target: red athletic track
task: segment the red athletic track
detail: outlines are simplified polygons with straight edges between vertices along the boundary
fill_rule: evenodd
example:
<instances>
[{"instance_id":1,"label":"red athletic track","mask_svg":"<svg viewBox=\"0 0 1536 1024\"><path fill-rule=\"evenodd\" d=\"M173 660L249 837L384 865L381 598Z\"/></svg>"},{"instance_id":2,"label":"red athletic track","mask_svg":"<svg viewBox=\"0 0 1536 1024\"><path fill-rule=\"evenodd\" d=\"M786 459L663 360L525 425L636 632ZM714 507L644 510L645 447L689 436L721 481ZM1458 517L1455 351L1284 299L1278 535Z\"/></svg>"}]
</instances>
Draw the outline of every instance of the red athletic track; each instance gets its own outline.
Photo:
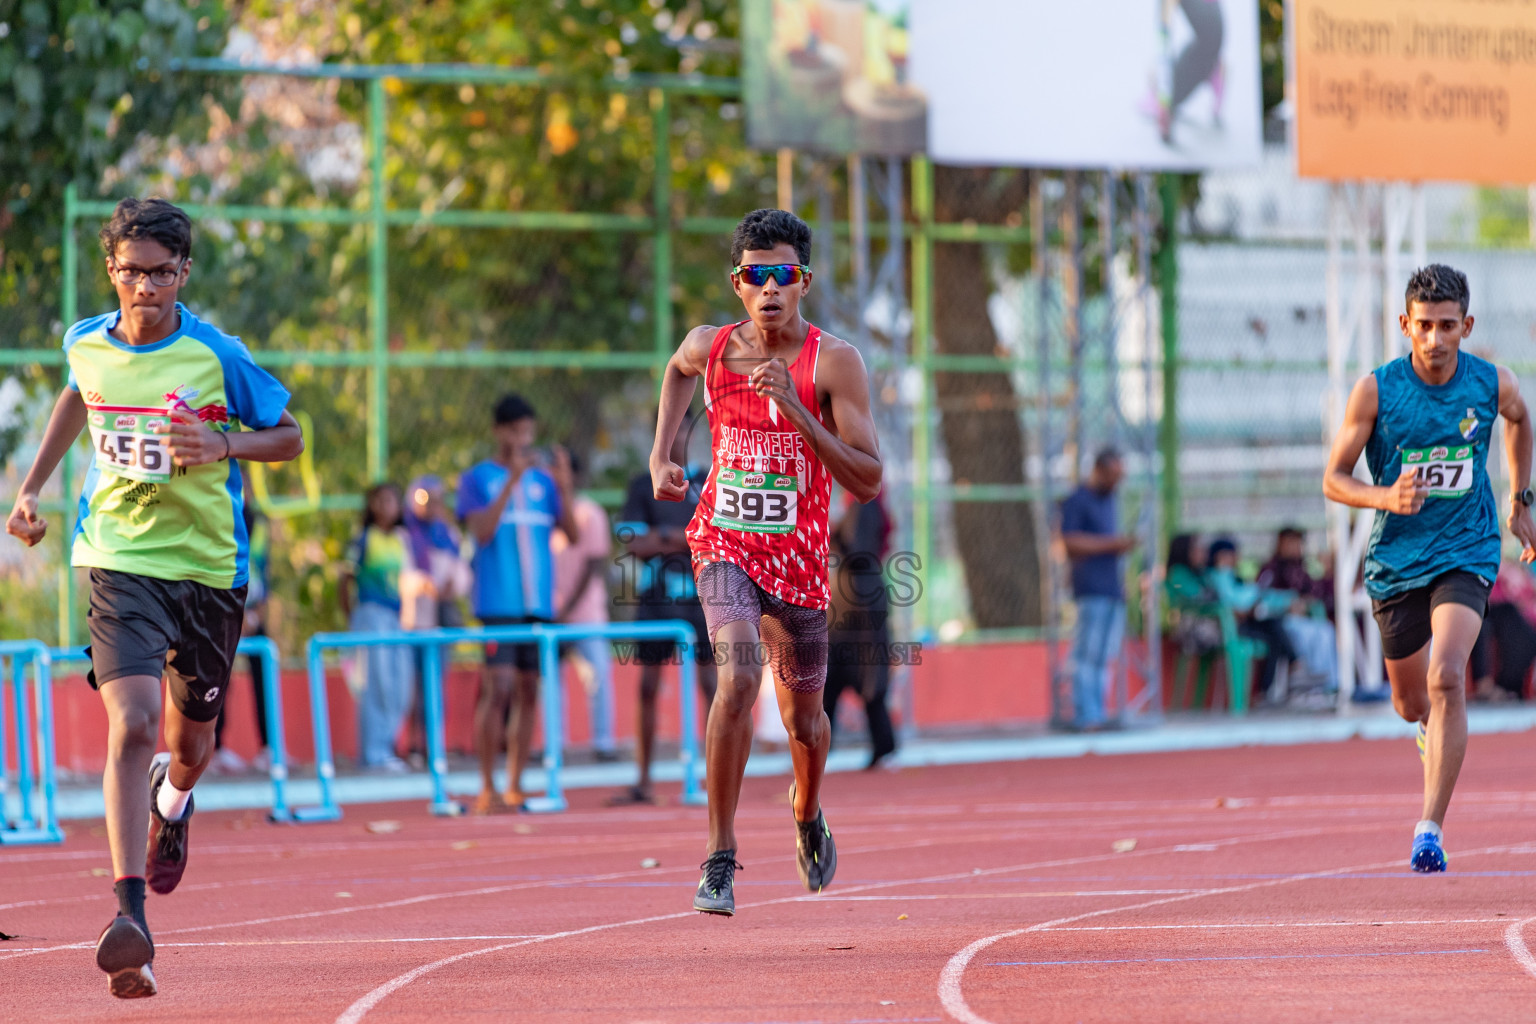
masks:
<instances>
[{"instance_id":1,"label":"red athletic track","mask_svg":"<svg viewBox=\"0 0 1536 1024\"><path fill-rule=\"evenodd\" d=\"M24 938L0 945L0 1019L8 1021L545 1021L763 1024L767 1022L1070 1021L1519 1021L1536 1017L1536 920L1536 847L1536 736L1477 736L1447 826L1452 873L1415 877L1404 868L1419 803L1414 744L1400 741L1026 762L830 777L825 800L842 856L835 886L819 898L798 889L784 780L748 780L742 806L737 918L701 917L688 909L704 842L701 809L605 810L596 791L575 794L576 809L562 816L435 820L420 805L352 806L341 824L273 828L252 814L200 814L193 829L193 861L180 892L150 900L161 995L131 1004L112 1000L87 948L112 912L101 827L80 823L63 849L0 851L0 929ZM365 826L389 818L399 831L374 835ZM1133 852L1113 852L1115 841L1135 839Z\"/></svg>"}]
</instances>

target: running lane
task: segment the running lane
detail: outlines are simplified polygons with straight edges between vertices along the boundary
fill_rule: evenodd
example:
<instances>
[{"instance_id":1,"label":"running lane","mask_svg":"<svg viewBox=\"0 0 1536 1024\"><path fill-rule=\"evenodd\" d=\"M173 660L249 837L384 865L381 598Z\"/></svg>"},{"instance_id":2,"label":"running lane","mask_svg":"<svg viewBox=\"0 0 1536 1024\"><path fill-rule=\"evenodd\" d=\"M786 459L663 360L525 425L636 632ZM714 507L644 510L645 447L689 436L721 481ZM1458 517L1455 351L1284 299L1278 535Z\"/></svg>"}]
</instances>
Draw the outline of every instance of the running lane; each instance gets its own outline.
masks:
<instances>
[{"instance_id":1,"label":"running lane","mask_svg":"<svg viewBox=\"0 0 1536 1024\"><path fill-rule=\"evenodd\" d=\"M1406 741L1023 762L832 777L826 807L840 847L839 877L824 896L808 897L796 883L786 780L748 779L743 804L737 918L710 918L688 911L703 844L703 812L680 808L600 809L601 793L577 793L577 808L563 816L433 820L419 804L349 808L343 823L277 828L244 814L199 814L183 890L149 900L161 996L134 1004L111 1000L88 947L112 911L100 823L77 823L63 849L0 851L0 930L23 937L0 944L0 973L13 1019L88 1021L650 1021L668 1024L1069 1020L1520 1019L1536 1001L1536 896L1536 753L1527 735L1476 736L1447 829L1451 874L1417 877L1403 867L1418 806L1416 753ZM1435 1000L1421 999L1424 977L1435 978Z\"/></svg>"}]
</instances>

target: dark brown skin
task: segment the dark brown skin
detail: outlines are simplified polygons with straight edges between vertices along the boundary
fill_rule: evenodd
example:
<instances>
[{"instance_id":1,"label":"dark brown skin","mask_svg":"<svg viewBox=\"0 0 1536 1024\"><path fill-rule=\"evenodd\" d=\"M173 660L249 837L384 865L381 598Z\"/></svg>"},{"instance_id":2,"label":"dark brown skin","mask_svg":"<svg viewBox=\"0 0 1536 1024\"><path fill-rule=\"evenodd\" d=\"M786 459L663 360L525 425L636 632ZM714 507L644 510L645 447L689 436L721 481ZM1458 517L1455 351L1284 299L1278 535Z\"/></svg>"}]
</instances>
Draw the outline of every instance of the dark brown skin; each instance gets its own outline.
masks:
<instances>
[{"instance_id":1,"label":"dark brown skin","mask_svg":"<svg viewBox=\"0 0 1536 1024\"><path fill-rule=\"evenodd\" d=\"M788 369L803 348L810 328L798 308L811 287L812 275L808 272L798 284L782 287L771 278L758 288L732 274L731 282L750 319L732 331L722 357L728 370L745 375L756 394L770 398L835 480L861 502L869 502L881 492L882 468L870 407L868 378L857 350L841 339L822 333L816 384L820 423L800 401ZM706 755L710 826L707 853L736 848L734 818L751 737L751 711L761 679L761 660L732 656L721 667L706 729ZM707 362L717 327L703 326L692 329L668 363L663 377L657 432L649 462L655 498L682 502L688 489L683 466L671 457L674 440ZM820 693L793 692L777 686L779 711L788 732L795 777L794 815L798 821L814 821L820 810L819 793L831 736ZM759 649L758 622L735 621L724 625L714 639L733 653ZM745 251L741 265L800 264L800 258L791 244L780 244L770 249Z\"/></svg>"},{"instance_id":2,"label":"dark brown skin","mask_svg":"<svg viewBox=\"0 0 1536 1024\"><path fill-rule=\"evenodd\" d=\"M798 311L800 303L812 284L809 272L799 284L781 288L772 278L757 288L733 276L731 282L751 320L733 331L723 356L727 369L747 375L755 393L775 400L780 412L800 433L837 482L865 503L879 493L882 473L878 444L870 411L868 378L857 350L843 340L822 334L817 390L822 423L806 410L793 386L788 369L804 345L810 327ZM671 446L696 387L696 379L706 371L710 348L718 327L694 327L667 365L663 380L657 434L650 461L655 496L660 500L681 501L687 493L683 467L670 459ZM793 246L782 244L770 250L749 250L742 255L742 266L799 263Z\"/></svg>"}]
</instances>

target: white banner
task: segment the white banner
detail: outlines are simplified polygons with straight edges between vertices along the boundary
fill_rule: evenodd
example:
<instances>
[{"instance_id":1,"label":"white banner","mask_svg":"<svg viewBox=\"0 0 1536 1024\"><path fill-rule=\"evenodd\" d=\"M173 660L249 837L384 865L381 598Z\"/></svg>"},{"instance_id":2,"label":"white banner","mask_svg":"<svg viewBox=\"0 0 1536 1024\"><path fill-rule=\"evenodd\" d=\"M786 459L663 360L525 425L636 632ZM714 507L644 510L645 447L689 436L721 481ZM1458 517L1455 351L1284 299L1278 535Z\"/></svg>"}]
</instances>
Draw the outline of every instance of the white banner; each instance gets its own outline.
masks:
<instances>
[{"instance_id":1,"label":"white banner","mask_svg":"<svg viewBox=\"0 0 1536 1024\"><path fill-rule=\"evenodd\" d=\"M929 154L937 163L1163 170L1189 170L1257 164L1262 140L1258 13L1256 0L910 0L910 81L928 97Z\"/></svg>"}]
</instances>

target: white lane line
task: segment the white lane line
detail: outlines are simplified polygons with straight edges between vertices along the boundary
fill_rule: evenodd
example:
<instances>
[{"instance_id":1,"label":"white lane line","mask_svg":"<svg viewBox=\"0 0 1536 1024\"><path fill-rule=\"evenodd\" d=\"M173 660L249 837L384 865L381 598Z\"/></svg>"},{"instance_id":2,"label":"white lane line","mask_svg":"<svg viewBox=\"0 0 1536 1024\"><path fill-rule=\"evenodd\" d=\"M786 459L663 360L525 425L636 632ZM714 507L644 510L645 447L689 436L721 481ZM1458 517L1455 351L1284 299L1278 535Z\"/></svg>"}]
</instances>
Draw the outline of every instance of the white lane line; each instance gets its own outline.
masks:
<instances>
[{"instance_id":1,"label":"white lane line","mask_svg":"<svg viewBox=\"0 0 1536 1024\"><path fill-rule=\"evenodd\" d=\"M602 931L694 916L698 912L686 911L594 926L462 953L423 965L383 983L356 1001L336 1019L336 1024L356 1024L383 999L428 973L468 958L532 944ZM915 879L900 879L865 884L840 890L844 894L909 885L968 880L989 875L1050 867L1067 866L1172 852L1177 848L1170 846L1140 850L1125 854L1109 853L944 874ZM1331 830L1316 828L1276 833L1241 836L1214 841L1213 845L1223 846L1297 836L1321 834ZM799 895L741 905L741 910L786 903L826 899L819 895ZM1185 899L1204 894L1206 889L1173 898ZM860 855L878 850L873 849L843 851ZM1376 826L1358 826L1344 831L1358 831Z\"/></svg>"},{"instance_id":2,"label":"white lane line","mask_svg":"<svg viewBox=\"0 0 1536 1024\"><path fill-rule=\"evenodd\" d=\"M352 905L321 910L157 931L156 937L328 917L465 897L489 895L533 889L563 887L632 878L651 878L679 871L691 872L698 869L691 865L534 880L520 883L422 895L388 902ZM94 941L70 943L47 947L0 951L0 962L42 954L95 947ZM914 849L955 842L953 835L939 839L929 839L864 848L850 852L859 854ZM1105 854L1068 860L1037 862L994 869L984 873L994 873L1099 861L1123 855ZM843 892L910 884L919 884L974 877L983 873L978 871L918 879L873 883ZM209 887L224 887L242 883L208 883Z\"/></svg>"},{"instance_id":3,"label":"white lane line","mask_svg":"<svg viewBox=\"0 0 1536 1024\"><path fill-rule=\"evenodd\" d=\"M999 941L1025 934L1052 930L1060 926L1096 917L1188 901L1209 896L1246 892L1302 881L1313 880L1368 870L1378 870L1401 865L1400 858L1390 861L1304 873L1237 886L1215 888L1114 908L1107 908L1064 917L978 939L956 953L946 964L940 975L938 993L945 1012L963 1024L994 1024L970 1008L963 995L961 984L966 968L978 953ZM1472 856L1493 853L1526 852L1527 846L1501 846L1459 852L1458 856ZM1506 932L1506 945L1510 938Z\"/></svg>"},{"instance_id":4,"label":"white lane line","mask_svg":"<svg viewBox=\"0 0 1536 1024\"><path fill-rule=\"evenodd\" d=\"M1361 927L1440 926L1469 924L1508 923L1508 916L1465 919L1373 920L1305 922L1231 922L1098 926L1064 926L1047 929L1052 932L1102 932L1180 930L1218 930Z\"/></svg>"},{"instance_id":5,"label":"white lane line","mask_svg":"<svg viewBox=\"0 0 1536 1024\"><path fill-rule=\"evenodd\" d=\"M460 961L487 954L521 946L618 928L685 918L694 916L697 911L686 911L597 925L479 949L458 954L429 963L397 976L372 990L349 1006L337 1019L336 1024L356 1024L375 1006L394 992L410 984L423 975Z\"/></svg>"},{"instance_id":6,"label":"white lane line","mask_svg":"<svg viewBox=\"0 0 1536 1024\"><path fill-rule=\"evenodd\" d=\"M543 938L540 933L525 933L523 934L396 937L378 938L338 938L270 940L244 940L155 943L156 949L169 948L220 947L233 946L278 946L356 944L385 944L509 940Z\"/></svg>"},{"instance_id":7,"label":"white lane line","mask_svg":"<svg viewBox=\"0 0 1536 1024\"><path fill-rule=\"evenodd\" d=\"M1161 895L1200 892L1206 891L1202 889L1177 888L1171 889L1084 890L1080 891L1031 891L1023 892L891 895L866 896L824 895L819 897L819 902L921 901L954 900L1021 899L1075 897L1150 895L1156 894Z\"/></svg>"},{"instance_id":8,"label":"white lane line","mask_svg":"<svg viewBox=\"0 0 1536 1024\"><path fill-rule=\"evenodd\" d=\"M1536 918L1528 918L1510 923L1505 933L1504 940L1507 948L1518 963L1532 976L1536 978L1536 956L1532 955L1523 938L1522 933L1524 927L1536 919Z\"/></svg>"}]
</instances>

